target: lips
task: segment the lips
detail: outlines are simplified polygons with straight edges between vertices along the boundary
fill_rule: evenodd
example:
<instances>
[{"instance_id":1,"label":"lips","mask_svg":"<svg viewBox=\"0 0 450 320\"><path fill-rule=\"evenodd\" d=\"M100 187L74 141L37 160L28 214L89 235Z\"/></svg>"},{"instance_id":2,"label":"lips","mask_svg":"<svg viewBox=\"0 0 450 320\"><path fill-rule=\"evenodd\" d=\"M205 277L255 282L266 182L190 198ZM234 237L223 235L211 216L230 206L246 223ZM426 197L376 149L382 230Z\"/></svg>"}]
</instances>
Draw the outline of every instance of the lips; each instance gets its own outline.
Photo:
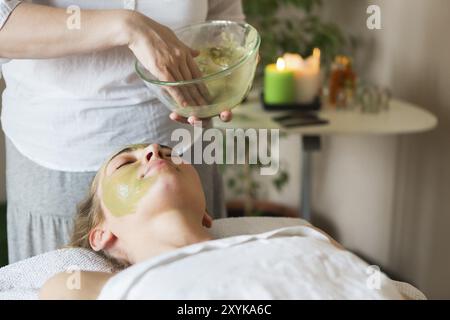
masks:
<instances>
[{"instance_id":1,"label":"lips","mask_svg":"<svg viewBox=\"0 0 450 320\"><path fill-rule=\"evenodd\" d=\"M146 177L150 174L154 172L158 171L163 168L167 167L171 165L169 162L169 161L162 159L156 159L158 160L154 160L150 161L146 167L144 175L144 177Z\"/></svg>"}]
</instances>

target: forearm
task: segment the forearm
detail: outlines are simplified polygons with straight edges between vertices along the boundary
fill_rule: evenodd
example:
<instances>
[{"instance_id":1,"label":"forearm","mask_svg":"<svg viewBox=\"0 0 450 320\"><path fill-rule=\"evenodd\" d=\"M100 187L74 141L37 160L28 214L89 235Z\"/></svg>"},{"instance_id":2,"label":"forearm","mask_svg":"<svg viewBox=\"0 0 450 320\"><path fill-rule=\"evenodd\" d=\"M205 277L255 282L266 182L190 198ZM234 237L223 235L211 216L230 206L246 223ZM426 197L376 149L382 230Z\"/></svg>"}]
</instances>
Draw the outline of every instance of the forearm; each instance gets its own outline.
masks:
<instances>
[{"instance_id":1,"label":"forearm","mask_svg":"<svg viewBox=\"0 0 450 320\"><path fill-rule=\"evenodd\" d=\"M6 23L0 31L0 57L14 59L26 58L30 59L53 58L102 50L118 46L127 45L129 37L127 23L134 13L126 10L80 10L80 29L70 27L69 18L71 14L64 9L25 3L18 6L12 13Z\"/></svg>"}]
</instances>

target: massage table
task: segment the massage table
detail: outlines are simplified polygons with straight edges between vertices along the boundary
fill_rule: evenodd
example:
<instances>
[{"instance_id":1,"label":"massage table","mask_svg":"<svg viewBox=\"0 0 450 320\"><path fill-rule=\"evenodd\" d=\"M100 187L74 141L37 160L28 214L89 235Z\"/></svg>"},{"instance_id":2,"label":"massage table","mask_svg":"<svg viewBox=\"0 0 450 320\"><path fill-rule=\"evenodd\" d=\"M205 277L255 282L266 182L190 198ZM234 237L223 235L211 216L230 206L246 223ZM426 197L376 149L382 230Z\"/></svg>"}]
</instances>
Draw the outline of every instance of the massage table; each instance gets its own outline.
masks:
<instances>
[{"instance_id":1,"label":"massage table","mask_svg":"<svg viewBox=\"0 0 450 320\"><path fill-rule=\"evenodd\" d=\"M46 281L55 274L62 272L75 272L78 270L104 272L114 272L119 271L108 261L90 250L78 248L68 248L49 252L0 268L0 299L37 299L39 290ZM283 218L248 217L244 218L231 218L215 220L210 231L214 238L219 239L234 237L241 235L257 235L274 230L285 228L286 229L309 226L309 223L301 219ZM427 298L418 290L409 284L394 281L385 277L388 281L392 281L392 284L404 298L414 300L423 300ZM111 296L113 300L116 297ZM366 297L360 297L362 300Z\"/></svg>"}]
</instances>

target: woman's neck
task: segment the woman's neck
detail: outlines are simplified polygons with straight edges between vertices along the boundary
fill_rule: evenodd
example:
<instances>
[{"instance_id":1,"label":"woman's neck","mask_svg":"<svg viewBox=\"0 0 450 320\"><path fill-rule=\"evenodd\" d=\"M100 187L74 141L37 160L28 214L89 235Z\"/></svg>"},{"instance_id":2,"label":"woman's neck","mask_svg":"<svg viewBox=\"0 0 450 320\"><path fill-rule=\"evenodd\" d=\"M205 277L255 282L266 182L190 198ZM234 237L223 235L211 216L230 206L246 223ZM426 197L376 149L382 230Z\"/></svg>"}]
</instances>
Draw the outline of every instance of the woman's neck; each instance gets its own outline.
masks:
<instances>
[{"instance_id":1,"label":"woman's neck","mask_svg":"<svg viewBox=\"0 0 450 320\"><path fill-rule=\"evenodd\" d=\"M208 241L214 239L198 219L199 214L195 214L186 210L182 210L173 209L160 214L158 218L153 218L151 222L151 226L143 226L142 232L136 231L130 240L128 246L129 260L134 263L138 263L159 255L187 246L197 243Z\"/></svg>"}]
</instances>

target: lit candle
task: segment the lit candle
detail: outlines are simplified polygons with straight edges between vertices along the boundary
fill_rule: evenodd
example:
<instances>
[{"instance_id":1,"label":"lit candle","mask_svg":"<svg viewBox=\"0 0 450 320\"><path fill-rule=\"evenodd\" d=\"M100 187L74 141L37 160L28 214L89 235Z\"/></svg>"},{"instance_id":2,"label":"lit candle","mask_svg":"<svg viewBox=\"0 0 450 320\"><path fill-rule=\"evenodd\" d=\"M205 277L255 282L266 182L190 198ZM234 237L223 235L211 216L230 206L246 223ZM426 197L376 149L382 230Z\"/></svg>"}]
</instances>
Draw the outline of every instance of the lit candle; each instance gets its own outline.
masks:
<instances>
[{"instance_id":1,"label":"lit candle","mask_svg":"<svg viewBox=\"0 0 450 320\"><path fill-rule=\"evenodd\" d=\"M296 92L296 102L298 103L305 104L312 103L318 94L320 87L320 60L321 54L320 50L316 48L313 52L313 55L304 60L299 54L285 54L284 59L286 62L286 69L294 72Z\"/></svg>"},{"instance_id":2,"label":"lit candle","mask_svg":"<svg viewBox=\"0 0 450 320\"><path fill-rule=\"evenodd\" d=\"M264 99L267 104L276 105L290 104L294 103L296 98L295 91L295 79L294 72L286 68L286 63L283 58L279 58L276 64L272 64L267 66L265 70L264 85Z\"/></svg>"}]
</instances>

